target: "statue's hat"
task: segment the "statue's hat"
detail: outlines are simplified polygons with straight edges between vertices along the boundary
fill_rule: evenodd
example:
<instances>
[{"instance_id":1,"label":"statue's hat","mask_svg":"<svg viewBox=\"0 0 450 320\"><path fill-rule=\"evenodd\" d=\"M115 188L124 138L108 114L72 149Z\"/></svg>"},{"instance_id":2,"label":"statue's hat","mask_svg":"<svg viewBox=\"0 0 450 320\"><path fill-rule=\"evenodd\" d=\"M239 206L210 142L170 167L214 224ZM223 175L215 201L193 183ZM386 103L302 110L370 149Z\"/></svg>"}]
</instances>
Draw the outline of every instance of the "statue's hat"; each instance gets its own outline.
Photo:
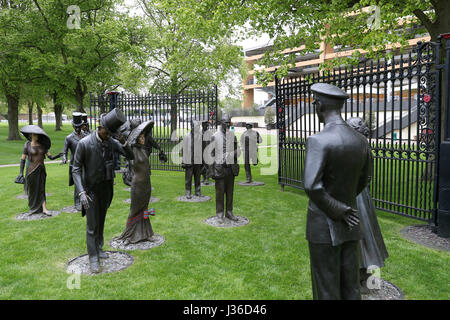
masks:
<instances>
[{"instance_id":1,"label":"statue's hat","mask_svg":"<svg viewBox=\"0 0 450 320\"><path fill-rule=\"evenodd\" d=\"M102 114L100 117L100 125L106 129L109 133L114 135L122 125L126 122L126 118L122 112L119 108L115 108L106 114Z\"/></svg>"},{"instance_id":2,"label":"statue's hat","mask_svg":"<svg viewBox=\"0 0 450 320\"><path fill-rule=\"evenodd\" d=\"M336 86L326 83L315 83L310 88L312 92L318 95L325 96L328 98L336 100L347 100L349 97L349 95L341 89Z\"/></svg>"},{"instance_id":3,"label":"statue's hat","mask_svg":"<svg viewBox=\"0 0 450 320\"><path fill-rule=\"evenodd\" d=\"M137 138L143 133L145 136L148 132L148 131L152 129L154 124L154 121L150 120L148 121L142 122L142 123L132 130L127 139L128 144L132 145L137 143L136 142Z\"/></svg>"},{"instance_id":4,"label":"statue's hat","mask_svg":"<svg viewBox=\"0 0 450 320\"><path fill-rule=\"evenodd\" d=\"M78 112L73 112L72 117L72 123L74 127L78 127L82 125L83 124L82 113Z\"/></svg>"},{"instance_id":5,"label":"statue's hat","mask_svg":"<svg viewBox=\"0 0 450 320\"><path fill-rule=\"evenodd\" d=\"M38 140L39 144L43 145L47 150L49 150L51 146L51 141L49 137L43 129L38 126L34 125L26 125L20 129L20 131L30 142L32 138L32 134L37 134L38 136Z\"/></svg>"}]
</instances>

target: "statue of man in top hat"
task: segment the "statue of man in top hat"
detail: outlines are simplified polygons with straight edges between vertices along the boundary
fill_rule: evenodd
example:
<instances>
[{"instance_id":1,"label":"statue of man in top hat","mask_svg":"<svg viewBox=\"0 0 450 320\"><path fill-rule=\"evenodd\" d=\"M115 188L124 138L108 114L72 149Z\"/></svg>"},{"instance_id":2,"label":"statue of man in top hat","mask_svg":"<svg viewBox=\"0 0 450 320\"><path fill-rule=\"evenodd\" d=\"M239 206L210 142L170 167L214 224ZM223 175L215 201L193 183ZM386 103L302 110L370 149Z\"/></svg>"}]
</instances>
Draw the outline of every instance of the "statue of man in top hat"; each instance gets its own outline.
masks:
<instances>
[{"instance_id":1,"label":"statue of man in top hat","mask_svg":"<svg viewBox=\"0 0 450 320\"><path fill-rule=\"evenodd\" d=\"M91 131L89 127L88 116L86 113L82 113L82 124L81 128L83 132L87 135L91 133Z\"/></svg>"},{"instance_id":2,"label":"statue of man in top hat","mask_svg":"<svg viewBox=\"0 0 450 320\"><path fill-rule=\"evenodd\" d=\"M128 159L133 159L133 153L131 149L127 144L125 138L120 134L118 129L127 120L119 108L115 108L108 113L101 115L99 125L96 130L79 141L75 154L72 173L74 182L79 193L80 200L82 205L82 216L86 215L87 223L86 241L91 271L94 273L100 272L99 259L104 259L109 257L102 249L104 242L103 235L104 223L107 211L111 203L113 196L113 186L115 174L113 153L118 152ZM111 138L114 135L116 139Z\"/></svg>"},{"instance_id":3,"label":"statue of man in top hat","mask_svg":"<svg viewBox=\"0 0 450 320\"><path fill-rule=\"evenodd\" d=\"M246 132L244 132L240 139L241 147L244 151L244 166L246 175L247 183L251 183L252 181L251 169L250 162L254 165L258 165L258 160L257 156L258 156L257 144L261 143L262 139L260 135L257 131L253 130L253 125L250 123L246 123Z\"/></svg>"},{"instance_id":4,"label":"statue of man in top hat","mask_svg":"<svg viewBox=\"0 0 450 320\"><path fill-rule=\"evenodd\" d=\"M193 120L191 122L191 132L183 137L183 147L182 166L185 170L185 195L187 199L191 199L192 178L194 178L195 196L201 197L201 183L200 178L203 161L202 149L203 143L202 139L201 124L199 121Z\"/></svg>"},{"instance_id":5,"label":"statue of man in top hat","mask_svg":"<svg viewBox=\"0 0 450 320\"><path fill-rule=\"evenodd\" d=\"M306 237L309 243L313 298L329 300L340 299L353 300L361 298L359 280L359 241L361 237L356 197L367 185L371 171L371 154L368 142L365 138L350 127L341 117L341 109L348 96L345 92L333 85L322 83L317 83L311 86L311 90L314 94L314 104L319 121L326 124L321 132L308 138L306 144L306 152L304 178L305 191L310 199L307 216Z\"/></svg>"},{"instance_id":6,"label":"statue of man in top hat","mask_svg":"<svg viewBox=\"0 0 450 320\"><path fill-rule=\"evenodd\" d=\"M69 186L74 185L73 176L72 176L74 157L75 153L78 143L83 137L87 135L82 129L83 122L82 117L82 113L78 112L74 112L72 115L72 124L74 131L65 138L64 145L62 153L62 159L61 164L67 164L67 158L68 152L70 149L71 156L69 164ZM75 186L74 195L74 205L77 211L81 211L81 204L78 196L78 192Z\"/></svg>"},{"instance_id":7,"label":"statue of man in top hat","mask_svg":"<svg viewBox=\"0 0 450 320\"><path fill-rule=\"evenodd\" d=\"M224 113L219 123L221 128L211 137L213 163L212 166L212 176L215 181L216 201L216 215L219 222L224 222L224 217L237 222L238 218L233 213L233 204L234 182L235 178L239 173L239 165L237 160L240 155L240 148L236 137L232 131L230 131L231 120L229 116ZM226 196L226 206L224 201Z\"/></svg>"}]
</instances>

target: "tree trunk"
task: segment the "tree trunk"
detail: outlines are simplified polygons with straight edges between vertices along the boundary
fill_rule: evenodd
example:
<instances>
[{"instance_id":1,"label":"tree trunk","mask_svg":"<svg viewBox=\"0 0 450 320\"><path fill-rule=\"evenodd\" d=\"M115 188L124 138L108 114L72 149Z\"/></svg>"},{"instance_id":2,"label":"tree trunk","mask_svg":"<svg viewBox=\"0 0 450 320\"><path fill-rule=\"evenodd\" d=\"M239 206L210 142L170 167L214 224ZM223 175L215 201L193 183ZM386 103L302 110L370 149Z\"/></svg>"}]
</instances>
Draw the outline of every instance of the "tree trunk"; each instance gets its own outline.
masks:
<instances>
[{"instance_id":1,"label":"tree trunk","mask_svg":"<svg viewBox=\"0 0 450 320\"><path fill-rule=\"evenodd\" d=\"M79 79L77 79L77 85L75 89L75 98L77 102L77 111L80 112L85 113L84 106L84 98L87 92L87 88L86 84Z\"/></svg>"},{"instance_id":2,"label":"tree trunk","mask_svg":"<svg viewBox=\"0 0 450 320\"><path fill-rule=\"evenodd\" d=\"M176 99L176 95L172 95L171 98L171 102L170 104L171 108L170 113L170 117L171 135L176 129L177 131L177 120L178 122L177 115L178 113Z\"/></svg>"},{"instance_id":3,"label":"tree trunk","mask_svg":"<svg viewBox=\"0 0 450 320\"><path fill-rule=\"evenodd\" d=\"M8 107L8 120L9 132L7 141L8 140L21 140L21 137L19 131L18 125L19 105L19 96L16 94L6 94L7 103Z\"/></svg>"},{"instance_id":4,"label":"tree trunk","mask_svg":"<svg viewBox=\"0 0 450 320\"><path fill-rule=\"evenodd\" d=\"M28 101L28 119L29 125L33 125L33 108L34 102L32 101Z\"/></svg>"},{"instance_id":5,"label":"tree trunk","mask_svg":"<svg viewBox=\"0 0 450 320\"><path fill-rule=\"evenodd\" d=\"M56 131L60 131L62 130L61 128L63 124L62 123L62 119L63 105L60 103L58 103L54 105L55 119L56 123L55 125L55 129Z\"/></svg>"},{"instance_id":6,"label":"tree trunk","mask_svg":"<svg viewBox=\"0 0 450 320\"><path fill-rule=\"evenodd\" d=\"M42 119L42 109L39 105L38 103L36 106L37 107L37 111L38 125L41 128L43 128Z\"/></svg>"}]
</instances>

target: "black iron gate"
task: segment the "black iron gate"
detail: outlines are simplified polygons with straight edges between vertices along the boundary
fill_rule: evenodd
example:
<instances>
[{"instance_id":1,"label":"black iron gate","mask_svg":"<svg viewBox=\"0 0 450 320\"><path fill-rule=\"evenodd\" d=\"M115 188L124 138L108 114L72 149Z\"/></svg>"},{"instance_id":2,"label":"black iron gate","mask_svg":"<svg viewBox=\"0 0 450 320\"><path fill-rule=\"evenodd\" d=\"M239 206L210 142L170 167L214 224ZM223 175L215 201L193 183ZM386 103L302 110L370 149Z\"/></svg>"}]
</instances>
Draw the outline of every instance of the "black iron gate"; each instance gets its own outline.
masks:
<instances>
[{"instance_id":1,"label":"black iron gate","mask_svg":"<svg viewBox=\"0 0 450 320\"><path fill-rule=\"evenodd\" d=\"M338 86L347 92L351 98L346 101L342 115L345 120L351 117L363 117L371 129L371 143L374 159L373 175L370 186L375 205L378 209L426 221L435 225L437 206L437 165L439 150L440 124L439 45L434 43L420 43L407 53L399 54L390 59L366 60L353 67L337 67L332 72L324 73L318 72L298 75L276 80L277 125L279 130L279 163L278 182L283 186L302 187L306 138L320 131L323 126L315 116L310 87L314 82L325 82Z\"/></svg>"},{"instance_id":2,"label":"black iron gate","mask_svg":"<svg viewBox=\"0 0 450 320\"><path fill-rule=\"evenodd\" d=\"M158 153L154 152L150 158L152 169L158 170L183 171L181 165L173 161L173 157L178 155L178 151L173 148L182 141L183 136L190 130L191 124L191 120L209 121L212 126L216 125L218 98L217 87L212 88L214 89L207 90L186 91L177 95L171 95L167 94L159 95L154 94L136 95L113 92L103 95L94 95L90 94L90 122L91 128L95 128L100 115L115 107L120 108L127 118L129 120L133 118L139 118L144 121L151 120L155 122L153 130L153 137L161 146L168 157L168 161L165 163L159 162Z\"/></svg>"}]
</instances>

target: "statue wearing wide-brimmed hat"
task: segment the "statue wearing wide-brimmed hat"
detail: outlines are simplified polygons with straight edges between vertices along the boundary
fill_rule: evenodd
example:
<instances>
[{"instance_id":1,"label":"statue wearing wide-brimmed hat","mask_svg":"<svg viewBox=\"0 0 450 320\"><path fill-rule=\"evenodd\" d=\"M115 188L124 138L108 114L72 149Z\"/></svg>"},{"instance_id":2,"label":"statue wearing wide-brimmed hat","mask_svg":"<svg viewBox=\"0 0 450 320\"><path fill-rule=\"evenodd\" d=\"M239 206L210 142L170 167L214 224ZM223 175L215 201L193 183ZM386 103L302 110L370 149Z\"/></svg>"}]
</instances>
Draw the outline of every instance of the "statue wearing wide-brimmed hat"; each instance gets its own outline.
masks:
<instances>
[{"instance_id":1,"label":"statue wearing wide-brimmed hat","mask_svg":"<svg viewBox=\"0 0 450 320\"><path fill-rule=\"evenodd\" d=\"M153 241L154 232L150 220L148 205L151 197L151 182L150 177L151 173L149 157L153 148L160 150L160 161L168 161L157 142L152 138L151 133L154 123L153 121L145 121L140 124L129 133L126 143L132 147L134 158L132 162L133 177L131 184L131 200L130 209L125 229L123 232L116 240L121 240L126 244L137 243L143 241Z\"/></svg>"},{"instance_id":2,"label":"statue wearing wide-brimmed hat","mask_svg":"<svg viewBox=\"0 0 450 320\"><path fill-rule=\"evenodd\" d=\"M106 114L101 114L98 128L90 134L79 141L75 154L72 173L76 188L79 192L80 201L82 205L82 216L86 215L87 223L87 249L90 263L91 271L95 273L100 271L99 259L109 257L102 249L104 242L103 235L104 223L107 211L111 203L113 196L113 186L115 174L113 160L113 153L118 152L129 159L133 158L133 152L123 136L118 129L125 123L126 119L121 110L116 108ZM112 139L113 135L117 139Z\"/></svg>"},{"instance_id":3,"label":"statue wearing wide-brimmed hat","mask_svg":"<svg viewBox=\"0 0 450 320\"><path fill-rule=\"evenodd\" d=\"M52 160L58 158L51 155L49 151L51 144L51 140L45 131L41 128L35 125L28 125L21 128L20 132L29 140L25 143L20 163L20 172L15 181L17 183L24 183L26 179L26 191L28 198L29 214L36 214L43 213L49 216L46 203L46 195L45 191L46 185L46 171L44 162L45 156L46 156ZM30 160L27 168L25 178L23 174L26 159Z\"/></svg>"},{"instance_id":4,"label":"statue wearing wide-brimmed hat","mask_svg":"<svg viewBox=\"0 0 450 320\"><path fill-rule=\"evenodd\" d=\"M320 122L326 124L321 132L308 138L306 144L306 152L304 172L304 188L310 200L307 214L306 235L309 245L313 299L340 299L353 300L361 298L359 280L359 242L361 237L356 200L356 196L366 187L371 170L371 153L367 140L348 125L341 117L341 110L344 103L349 97L347 93L335 86L324 83L318 83L311 86L314 97L313 105Z\"/></svg>"}]
</instances>

